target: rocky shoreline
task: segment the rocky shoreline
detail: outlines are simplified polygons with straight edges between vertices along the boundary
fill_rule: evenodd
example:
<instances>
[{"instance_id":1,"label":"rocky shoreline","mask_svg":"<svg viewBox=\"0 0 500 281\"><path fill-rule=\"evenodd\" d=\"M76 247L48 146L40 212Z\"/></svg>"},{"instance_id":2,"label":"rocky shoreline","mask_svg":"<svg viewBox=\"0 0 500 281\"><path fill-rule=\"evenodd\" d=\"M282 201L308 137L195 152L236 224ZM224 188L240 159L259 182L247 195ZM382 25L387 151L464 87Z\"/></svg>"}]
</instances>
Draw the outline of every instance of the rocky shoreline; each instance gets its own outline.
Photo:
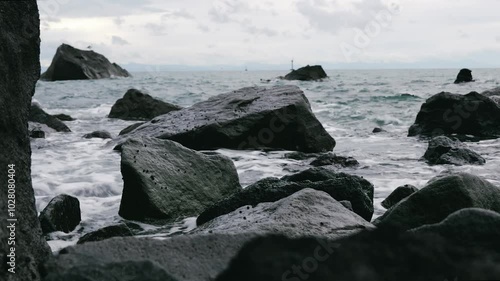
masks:
<instances>
[{"instance_id":1,"label":"rocky shoreline","mask_svg":"<svg viewBox=\"0 0 500 281\"><path fill-rule=\"evenodd\" d=\"M479 280L500 278L500 187L470 173L445 172L433 178L422 188L403 186L390 195L383 205L389 208L385 214L373 221L374 185L362 177L339 172L338 167L358 167L359 163L353 158L331 154L336 143L313 113L305 94L297 86L257 87L244 88L216 96L187 108L157 102L153 97L131 90L117 105L110 117L145 121L125 131L110 141L109 150L115 147L120 154L124 187L119 213L128 223L107 227L82 237L78 244L64 249L51 256L43 235L55 230L70 232L80 223L80 207L77 198L65 195L55 197L37 217L30 174L29 120L33 133L51 129L71 134L71 129L57 117L47 114L31 100L39 73L38 15L35 0L0 5L0 11L19 16L0 17L0 38L10 46L30 55L22 58L0 52L0 77L16 77L0 82L0 105L5 113L0 124L2 148L0 160L5 168L13 160L17 165L18 198L17 215L20 219L16 248L17 274L7 273L7 262L2 265L2 280L218 280ZM474 92L464 96L447 93L437 94L426 101L409 131L410 136L429 138L429 148L422 159L433 165L451 164L456 165L484 164L484 159L461 142L500 137L500 121L499 91L495 89L481 94ZM297 151L291 157L310 160L310 169L280 178L266 178L242 189L233 162L226 157L206 151L220 148L236 149L244 151L267 150ZM141 237L133 221L161 225L192 216L197 216L197 227L188 233L161 240ZM14 43L27 37L18 26L19 18L32 16L33 33L28 36L28 44L19 46ZM0 235L2 243L1 254L5 258L9 234L3 226ZM6 220L8 205L4 199L0 205L2 225ZM87 137L112 137L104 132L92 132ZM7 182L7 175L2 171L1 180ZM1 187L2 193L7 198L7 188Z\"/></svg>"}]
</instances>

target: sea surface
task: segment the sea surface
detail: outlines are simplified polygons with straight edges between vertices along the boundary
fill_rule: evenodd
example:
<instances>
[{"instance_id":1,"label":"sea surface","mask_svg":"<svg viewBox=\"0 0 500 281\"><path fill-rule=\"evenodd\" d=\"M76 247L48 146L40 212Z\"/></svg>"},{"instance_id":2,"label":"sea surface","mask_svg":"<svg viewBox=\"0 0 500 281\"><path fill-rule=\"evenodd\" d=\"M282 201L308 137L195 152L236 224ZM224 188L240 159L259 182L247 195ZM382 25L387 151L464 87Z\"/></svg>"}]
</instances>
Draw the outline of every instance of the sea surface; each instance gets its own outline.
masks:
<instances>
[{"instance_id":1,"label":"sea surface","mask_svg":"<svg viewBox=\"0 0 500 281\"><path fill-rule=\"evenodd\" d=\"M52 198L60 194L68 194L79 198L82 212L82 223L70 234L58 232L51 234L49 243L53 251L72 245L84 234L122 221L118 214L123 184L120 168L120 155L105 146L107 140L95 139L83 139L82 135L98 130L107 130L114 136L133 122L106 118L113 104L131 88L136 88L162 100L186 107L215 95L248 86L297 85L304 91L311 104L313 111L326 129L338 141L334 151L338 155L355 157L361 164L358 169L343 169L342 171L364 177L375 185L375 217L380 216L385 210L379 203L400 185L411 184L421 188L432 178L445 170L464 171L482 176L500 186L500 140L490 140L467 144L487 160L485 166L430 166L420 160L427 147L427 141L407 136L408 128L412 125L421 106L427 98L442 91L464 94L474 91L480 92L500 86L500 69L482 69L474 70L475 83L453 85L458 70L328 70L329 79L322 82L297 82L278 80L287 71L195 72L155 72L133 73L133 78L124 78L84 81L38 82L34 99L50 114L66 113L78 120L66 123L73 133L49 133L45 139L32 140L32 175L38 212L42 210ZM308 161L297 161L283 158L287 152L236 151L223 149L217 151L232 158L237 168L242 186L246 186L266 177L279 177L308 168ZM168 231L155 235L159 238L191 229L196 223L193 217L165 227ZM386 132L378 134L371 133L374 127L382 127ZM144 229L154 231L158 227L140 224Z\"/></svg>"}]
</instances>

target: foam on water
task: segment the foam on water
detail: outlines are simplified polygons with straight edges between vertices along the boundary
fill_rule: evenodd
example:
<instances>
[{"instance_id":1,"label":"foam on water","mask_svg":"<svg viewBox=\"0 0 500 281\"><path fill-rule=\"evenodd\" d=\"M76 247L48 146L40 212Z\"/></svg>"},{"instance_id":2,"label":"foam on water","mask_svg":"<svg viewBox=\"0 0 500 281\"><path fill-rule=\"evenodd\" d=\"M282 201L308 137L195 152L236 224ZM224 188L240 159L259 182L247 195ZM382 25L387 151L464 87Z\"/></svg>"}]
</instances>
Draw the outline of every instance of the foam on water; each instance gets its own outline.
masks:
<instances>
[{"instance_id":1,"label":"foam on water","mask_svg":"<svg viewBox=\"0 0 500 281\"><path fill-rule=\"evenodd\" d=\"M84 134L98 130L108 130L114 137L124 128L133 122L105 118L113 105L129 88L137 88L165 101L184 106L189 106L217 94L244 87L257 85L262 86L290 84L299 86L306 94L316 115L326 129L337 141L335 153L356 158L362 165L357 169L345 169L346 172L364 177L375 185L375 218L385 211L379 203L398 186L408 184L423 187L429 179L448 169L473 173L483 177L500 186L500 140L491 140L467 144L488 160L485 166L430 166L419 160L427 148L427 141L407 137L408 128L413 123L421 105L426 99L439 92L446 91L463 94L473 91L480 92L500 85L500 70L475 70L476 83L454 85L457 70L442 70L328 71L330 78L322 82L281 81L273 78L285 74L278 72L168 72L136 73L133 78L84 81L38 82L34 98L51 114L64 113L76 117L76 121L66 123L73 133L49 133L46 139L32 140L33 158L32 172L37 209L42 210L53 197L63 193L75 196L80 200L82 212L82 223L70 235L58 232L51 234L49 243L54 251L73 244L84 234L122 221L118 214L123 184L120 169L120 155L105 145L107 141L98 139L81 139ZM236 151L223 149L217 151L233 159L242 184L246 186L266 177L279 177L309 168L308 161L300 161L284 158L286 152ZM145 230L144 235L160 238L181 233L195 227L194 217L162 228L140 224ZM374 127L383 127L387 132L376 134L371 133ZM272 79L268 84L259 79Z\"/></svg>"}]
</instances>

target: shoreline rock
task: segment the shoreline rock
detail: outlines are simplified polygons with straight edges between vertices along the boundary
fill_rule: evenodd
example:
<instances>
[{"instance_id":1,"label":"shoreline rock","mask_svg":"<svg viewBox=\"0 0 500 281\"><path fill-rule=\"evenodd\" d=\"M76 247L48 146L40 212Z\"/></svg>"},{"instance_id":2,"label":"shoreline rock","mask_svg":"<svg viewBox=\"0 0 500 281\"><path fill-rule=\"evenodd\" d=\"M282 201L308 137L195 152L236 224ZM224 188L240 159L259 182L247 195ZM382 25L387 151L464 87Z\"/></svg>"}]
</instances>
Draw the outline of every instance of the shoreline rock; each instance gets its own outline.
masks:
<instances>
[{"instance_id":1,"label":"shoreline rock","mask_svg":"<svg viewBox=\"0 0 500 281\"><path fill-rule=\"evenodd\" d=\"M467 148L464 144L457 140L453 140L445 136L441 136L430 139L428 148L423 157L430 165L438 165L449 164L458 166L467 165L482 165L486 163L485 159L475 152Z\"/></svg>"},{"instance_id":2,"label":"shoreline rock","mask_svg":"<svg viewBox=\"0 0 500 281\"><path fill-rule=\"evenodd\" d=\"M323 69L322 66L318 65L311 66L307 65L307 66L292 71L283 78L286 80L291 80L310 81L314 81L326 78L328 77L326 73Z\"/></svg>"},{"instance_id":3,"label":"shoreline rock","mask_svg":"<svg viewBox=\"0 0 500 281\"><path fill-rule=\"evenodd\" d=\"M51 128L57 131L58 132L71 132L70 128L57 118L47 113L41 108L39 104L32 102L30 110L29 121L37 123L46 125Z\"/></svg>"},{"instance_id":4,"label":"shoreline rock","mask_svg":"<svg viewBox=\"0 0 500 281\"><path fill-rule=\"evenodd\" d=\"M475 82L475 80L473 80L472 71L469 69L461 69L454 83L456 84L472 82Z\"/></svg>"},{"instance_id":5,"label":"shoreline rock","mask_svg":"<svg viewBox=\"0 0 500 281\"><path fill-rule=\"evenodd\" d=\"M53 198L41 212L39 218L43 234L47 234L52 232L59 231L69 233L75 229L81 222L81 213L79 200L72 196L62 194Z\"/></svg>"},{"instance_id":6,"label":"shoreline rock","mask_svg":"<svg viewBox=\"0 0 500 281\"><path fill-rule=\"evenodd\" d=\"M397 188L383 201L382 200L381 204L384 208L389 209L401 201L419 190L419 189L414 186L410 185L405 185Z\"/></svg>"}]
</instances>

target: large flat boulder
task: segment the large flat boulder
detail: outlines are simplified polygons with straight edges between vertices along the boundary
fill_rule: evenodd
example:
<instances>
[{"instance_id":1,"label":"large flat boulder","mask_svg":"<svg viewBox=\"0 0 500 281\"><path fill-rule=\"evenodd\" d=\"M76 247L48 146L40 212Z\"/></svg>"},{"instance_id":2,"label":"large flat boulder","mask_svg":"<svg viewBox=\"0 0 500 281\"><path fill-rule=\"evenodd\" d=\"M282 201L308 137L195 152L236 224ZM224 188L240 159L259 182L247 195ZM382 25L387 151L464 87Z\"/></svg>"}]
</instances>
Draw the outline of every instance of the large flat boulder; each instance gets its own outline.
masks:
<instances>
[{"instance_id":1,"label":"large flat boulder","mask_svg":"<svg viewBox=\"0 0 500 281\"><path fill-rule=\"evenodd\" d=\"M35 90L35 85L40 75L40 65L39 58L40 50L39 15L36 0L26 1L0 1L0 8L0 133L0 183L0 261L0 280L13 281L21 280L25 281L40 280L39 265L51 255L50 249L43 237L37 213L31 179L31 155L30 140L28 132L28 118L32 96ZM11 206L13 202L7 200L15 200L15 206ZM17 219L17 221L8 221L8 219ZM9 186L9 180L14 183Z\"/></svg>"},{"instance_id":2,"label":"large flat boulder","mask_svg":"<svg viewBox=\"0 0 500 281\"><path fill-rule=\"evenodd\" d=\"M414 193L391 208L382 216L375 221L376 226L390 226L405 230L419 227L425 225L439 223L451 214L459 210L467 208L480 208L500 212L500 188L477 176L465 173L452 173L432 179L425 187Z\"/></svg>"},{"instance_id":3,"label":"large flat boulder","mask_svg":"<svg viewBox=\"0 0 500 281\"><path fill-rule=\"evenodd\" d=\"M53 129L57 131L58 132L71 132L70 128L63 123L60 119L47 113L41 108L39 104L33 102L31 105L29 117L29 121L31 122L35 122L41 124L47 125L48 127Z\"/></svg>"},{"instance_id":4,"label":"large flat boulder","mask_svg":"<svg viewBox=\"0 0 500 281\"><path fill-rule=\"evenodd\" d=\"M66 44L62 44L57 50L51 64L45 73L42 74L41 79L45 81L74 80L98 79L116 77L129 77L130 73L115 63L112 63L104 56L91 50L81 50Z\"/></svg>"},{"instance_id":5,"label":"large flat boulder","mask_svg":"<svg viewBox=\"0 0 500 281\"><path fill-rule=\"evenodd\" d=\"M433 136L458 134L459 135L470 135L482 138L498 138L500 135L500 108L497 103L489 97L476 92L472 92L466 95L461 95L443 92L428 99L422 106L418 114L415 123L409 128L409 136Z\"/></svg>"},{"instance_id":6,"label":"large flat boulder","mask_svg":"<svg viewBox=\"0 0 500 281\"><path fill-rule=\"evenodd\" d=\"M129 89L122 98L116 101L111 110L108 116L110 118L115 118L125 120L150 120L158 116L174 111L180 110L182 107L168 103L162 101L154 98L148 94L142 93L141 91L134 89Z\"/></svg>"},{"instance_id":7,"label":"large flat boulder","mask_svg":"<svg viewBox=\"0 0 500 281\"><path fill-rule=\"evenodd\" d=\"M261 203L256 206L244 206L228 214L220 216L209 222L194 230L194 233L217 233L232 234L245 233L282 234L290 237L313 236L332 238L337 238L349 235L367 229L373 228L374 226L356 214L345 207L325 192L306 188L275 202Z\"/></svg>"},{"instance_id":8,"label":"large flat boulder","mask_svg":"<svg viewBox=\"0 0 500 281\"><path fill-rule=\"evenodd\" d=\"M457 140L453 140L445 136L439 136L430 140L429 143L428 148L423 157L431 165L440 165L447 164L459 166L466 165L482 165L486 163L486 160L477 153L468 148L464 144Z\"/></svg>"},{"instance_id":9,"label":"large flat boulder","mask_svg":"<svg viewBox=\"0 0 500 281\"><path fill-rule=\"evenodd\" d=\"M316 152L331 151L335 146L335 141L326 131L313 114L308 100L302 91L296 86L276 86L271 88L259 87L249 87L216 96L187 108L157 117L132 131L118 138L116 142L121 143L128 138L136 136L148 136L176 141L187 147L198 150L223 148L236 149L262 149L266 148L308 152Z\"/></svg>"},{"instance_id":10,"label":"large flat boulder","mask_svg":"<svg viewBox=\"0 0 500 281\"><path fill-rule=\"evenodd\" d=\"M328 77L322 66L318 65L311 66L307 65L307 66L292 71L284 77L284 79L289 80L311 81L318 80Z\"/></svg>"},{"instance_id":11,"label":"large flat boulder","mask_svg":"<svg viewBox=\"0 0 500 281\"><path fill-rule=\"evenodd\" d=\"M123 178L124 186L119 213L123 218L140 221L159 220L171 221L181 218L197 215L210 205L240 190L239 178L235 166L229 158L219 155L208 155L186 148L176 142L152 138L145 137L130 139L121 146L121 171Z\"/></svg>"},{"instance_id":12,"label":"large flat boulder","mask_svg":"<svg viewBox=\"0 0 500 281\"><path fill-rule=\"evenodd\" d=\"M231 260L246 242L253 238L256 234L244 234L234 235L214 234L212 235L185 235L163 240L127 237L128 238L115 238L97 242L87 243L64 249L53 259L44 265L43 271L49 274L43 279L47 281L80 280L89 280L84 277L93 276L92 281L131 280L154 280L150 270L157 272L167 279L160 279L166 281L171 279L166 278L165 273L176 281L201 281L214 280L218 274L226 268ZM137 279L127 279L127 267L139 268L133 276ZM120 264L123 271L117 270Z\"/></svg>"},{"instance_id":13,"label":"large flat boulder","mask_svg":"<svg viewBox=\"0 0 500 281\"><path fill-rule=\"evenodd\" d=\"M354 212L369 222L373 214L373 185L367 181L359 177L342 173L326 172L326 171L321 174L324 178L316 179L306 174L299 173L297 177L285 177L282 179L272 178L268 178L261 180L230 196L221 200L207 208L197 217L197 224L201 225L219 216L227 214L247 205L256 206L261 203L278 201L299 191L307 188L325 192L338 201L350 201ZM310 170L326 170L322 168L314 168ZM315 177L318 173L309 173Z\"/></svg>"}]
</instances>

